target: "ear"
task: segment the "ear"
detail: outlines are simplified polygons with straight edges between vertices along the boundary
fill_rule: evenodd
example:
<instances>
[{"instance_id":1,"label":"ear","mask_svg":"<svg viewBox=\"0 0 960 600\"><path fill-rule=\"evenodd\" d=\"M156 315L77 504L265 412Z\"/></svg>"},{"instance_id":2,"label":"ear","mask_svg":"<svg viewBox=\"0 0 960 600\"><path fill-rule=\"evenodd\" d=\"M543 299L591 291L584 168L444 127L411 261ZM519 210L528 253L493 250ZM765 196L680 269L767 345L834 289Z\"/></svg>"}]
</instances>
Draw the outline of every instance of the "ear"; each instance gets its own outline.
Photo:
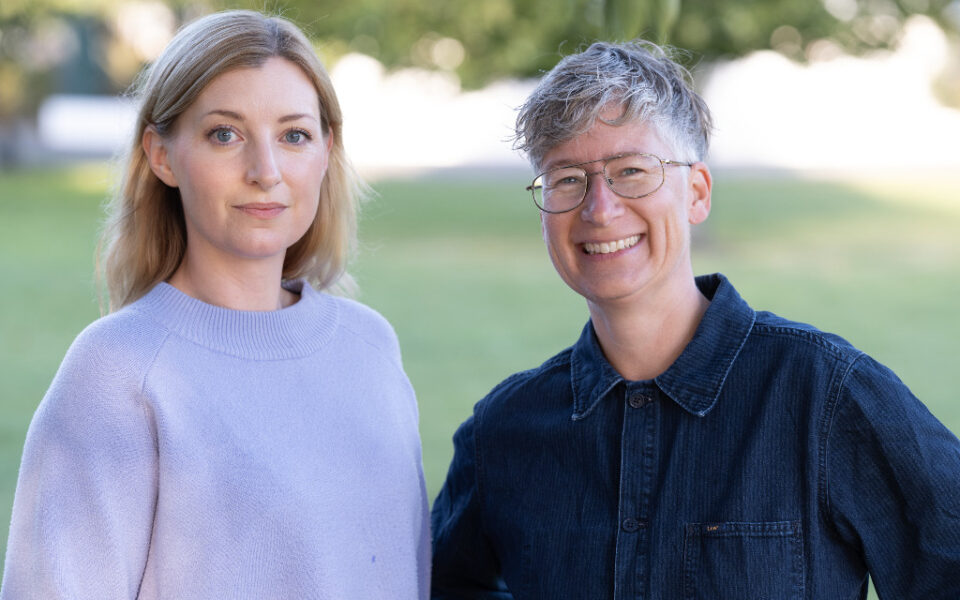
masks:
<instances>
[{"instance_id":1,"label":"ear","mask_svg":"<svg viewBox=\"0 0 960 600\"><path fill-rule=\"evenodd\" d=\"M702 162L696 162L690 168L690 174L687 186L688 190L688 220L691 225L699 224L706 220L710 212L711 206L712 176L706 164Z\"/></svg>"},{"instance_id":2,"label":"ear","mask_svg":"<svg viewBox=\"0 0 960 600\"><path fill-rule=\"evenodd\" d=\"M171 187L178 187L177 178L169 162L168 145L169 142L162 137L152 124L145 129L142 137L141 144L147 158L148 163L152 171L162 182Z\"/></svg>"}]
</instances>

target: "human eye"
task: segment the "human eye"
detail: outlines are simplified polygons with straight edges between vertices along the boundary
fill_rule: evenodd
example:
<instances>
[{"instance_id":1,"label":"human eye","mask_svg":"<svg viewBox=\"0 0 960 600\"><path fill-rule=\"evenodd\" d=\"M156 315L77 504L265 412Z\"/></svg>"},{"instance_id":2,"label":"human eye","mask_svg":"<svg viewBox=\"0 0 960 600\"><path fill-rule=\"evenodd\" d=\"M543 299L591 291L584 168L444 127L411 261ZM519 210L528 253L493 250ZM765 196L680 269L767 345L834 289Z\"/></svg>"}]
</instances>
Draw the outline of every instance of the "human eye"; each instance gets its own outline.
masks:
<instances>
[{"instance_id":1,"label":"human eye","mask_svg":"<svg viewBox=\"0 0 960 600\"><path fill-rule=\"evenodd\" d=\"M616 177L635 177L644 175L648 172L641 167L634 166L630 166L621 169L613 175Z\"/></svg>"},{"instance_id":2,"label":"human eye","mask_svg":"<svg viewBox=\"0 0 960 600\"><path fill-rule=\"evenodd\" d=\"M608 164L607 170L611 177L615 179L633 179L649 177L654 171L654 163L646 157L642 156L628 156L617 160Z\"/></svg>"},{"instance_id":3,"label":"human eye","mask_svg":"<svg viewBox=\"0 0 960 600\"><path fill-rule=\"evenodd\" d=\"M307 131L303 129L295 128L284 133L283 138L284 142L294 145L302 145L312 140L313 136Z\"/></svg>"},{"instance_id":4,"label":"human eye","mask_svg":"<svg viewBox=\"0 0 960 600\"><path fill-rule=\"evenodd\" d=\"M217 126L209 131L207 134L207 138L219 145L226 145L236 140L236 132L231 128L227 126Z\"/></svg>"},{"instance_id":5,"label":"human eye","mask_svg":"<svg viewBox=\"0 0 960 600\"><path fill-rule=\"evenodd\" d=\"M546 186L550 188L555 188L574 187L583 185L585 179L585 175L583 171L578 169L562 169L548 174L546 181Z\"/></svg>"}]
</instances>

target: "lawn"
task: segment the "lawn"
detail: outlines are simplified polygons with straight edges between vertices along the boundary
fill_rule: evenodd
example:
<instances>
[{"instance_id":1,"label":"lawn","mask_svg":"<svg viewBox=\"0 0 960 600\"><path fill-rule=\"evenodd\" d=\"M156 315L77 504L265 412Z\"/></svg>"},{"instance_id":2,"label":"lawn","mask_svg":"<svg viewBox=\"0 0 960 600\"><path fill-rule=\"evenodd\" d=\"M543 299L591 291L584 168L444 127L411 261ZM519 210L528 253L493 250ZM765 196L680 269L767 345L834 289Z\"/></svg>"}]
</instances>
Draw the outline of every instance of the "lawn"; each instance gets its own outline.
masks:
<instances>
[{"instance_id":1,"label":"lawn","mask_svg":"<svg viewBox=\"0 0 960 600\"><path fill-rule=\"evenodd\" d=\"M956 298L960 297L960 184L936 177L904 181L838 181L717 173L712 216L693 236L696 272L724 271L751 305L836 331L892 368L951 430L960 432L960 405L955 398L960 332ZM440 487L452 452L450 435L490 387L515 370L533 367L575 340L586 318L586 307L556 276L540 241L537 213L525 193L526 173L494 175L445 174L374 183L378 195L365 207L361 229L362 247L352 269L360 284L359 299L383 313L395 326L402 346L405 365L419 397L426 477L431 498ZM106 167L94 166L0 174L0 383L0 549L4 549L22 443L29 420L73 337L98 314L92 271L99 207L110 179Z\"/></svg>"}]
</instances>

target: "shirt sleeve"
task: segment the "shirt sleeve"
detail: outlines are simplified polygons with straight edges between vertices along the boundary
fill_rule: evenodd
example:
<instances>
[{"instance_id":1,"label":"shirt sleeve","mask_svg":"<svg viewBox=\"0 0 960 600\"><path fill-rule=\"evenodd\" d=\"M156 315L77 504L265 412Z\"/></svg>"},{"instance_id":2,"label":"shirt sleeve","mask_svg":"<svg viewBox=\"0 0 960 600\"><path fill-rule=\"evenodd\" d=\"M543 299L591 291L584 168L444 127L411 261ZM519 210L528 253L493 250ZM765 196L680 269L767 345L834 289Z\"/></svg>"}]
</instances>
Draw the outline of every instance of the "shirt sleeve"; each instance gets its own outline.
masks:
<instances>
[{"instance_id":1,"label":"shirt sleeve","mask_svg":"<svg viewBox=\"0 0 960 600\"><path fill-rule=\"evenodd\" d=\"M834 523L840 535L862 552L879 597L883 599L921 599L928 600L960 598L960 468L960 441L937 420L893 373L867 356L861 356L844 379L828 435L826 460L827 498Z\"/></svg>"},{"instance_id":2,"label":"shirt sleeve","mask_svg":"<svg viewBox=\"0 0 960 600\"><path fill-rule=\"evenodd\" d=\"M144 570L151 534L156 498L156 440L139 396L139 380L108 340L88 339L75 342L34 416L27 434L16 490L0 600L36 599L105 600L136 598Z\"/></svg>"},{"instance_id":3,"label":"shirt sleeve","mask_svg":"<svg viewBox=\"0 0 960 600\"><path fill-rule=\"evenodd\" d=\"M454 456L444 485L434 503L431 520L433 539L432 598L436 600L468 599L509 600L513 598L503 584L499 574L499 563L482 524L480 491L475 434L476 418L472 417L461 425L454 436Z\"/></svg>"}]
</instances>

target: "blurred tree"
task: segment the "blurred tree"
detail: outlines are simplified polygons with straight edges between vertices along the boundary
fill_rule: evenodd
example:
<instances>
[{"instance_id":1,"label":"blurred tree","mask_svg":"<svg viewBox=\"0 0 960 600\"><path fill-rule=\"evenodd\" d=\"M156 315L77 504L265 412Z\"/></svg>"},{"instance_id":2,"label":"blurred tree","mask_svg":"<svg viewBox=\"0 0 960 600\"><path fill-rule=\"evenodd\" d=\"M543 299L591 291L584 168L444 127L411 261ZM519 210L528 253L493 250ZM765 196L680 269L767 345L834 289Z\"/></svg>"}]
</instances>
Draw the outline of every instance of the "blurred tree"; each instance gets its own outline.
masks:
<instances>
[{"instance_id":1,"label":"blurred tree","mask_svg":"<svg viewBox=\"0 0 960 600\"><path fill-rule=\"evenodd\" d=\"M795 59L804 60L812 43L825 39L853 53L895 45L908 16L926 14L956 38L960 27L960 0L720 0L709 2L683 2L679 0L355 0L349 3L330 0L198 0L162 0L180 20L212 10L241 7L279 12L305 27L309 34L323 42L320 48L331 59L351 50L367 53L390 67L417 66L456 71L465 87L475 87L503 76L533 76L554 65L558 57L597 39L630 39L638 36L684 48L706 60L740 55L752 50L772 47ZM115 85L130 74L114 74L102 55L109 44L116 15L126 6L160 4L157 0L7 0L0 1L0 113L20 112L52 82L50 74L60 68L68 57L59 56L37 61L36 47L63 45L62 36L51 35L50 23L70 21L74 46L95 28L79 17L94 18L108 25L99 39L85 40L87 50L100 48L100 56L89 63L103 66Z\"/></svg>"},{"instance_id":2,"label":"blurred tree","mask_svg":"<svg viewBox=\"0 0 960 600\"><path fill-rule=\"evenodd\" d=\"M533 76L553 66L559 57L597 39L629 39L640 37L681 47L706 60L741 55L753 50L772 47L797 60L807 60L811 45L827 39L840 49L855 53L894 46L908 17L922 13L937 22L956 40L960 25L960 0L825 0L806 2L791 0L716 0L712 2L683 2L679 0L361 0L345 3L326 0L285 0L282 13L304 25L314 37L324 40L323 50L334 55L351 49L369 54L389 66L421 66L456 70L465 86L475 87L503 76ZM236 7L263 8L262 0L212 0L218 8Z\"/></svg>"},{"instance_id":3,"label":"blurred tree","mask_svg":"<svg viewBox=\"0 0 960 600\"><path fill-rule=\"evenodd\" d=\"M166 13L170 16L170 30L194 16L222 8L248 8L278 12L300 24L319 43L319 49L330 62L350 50L365 53L392 67L416 66L456 72L465 88L477 87L497 78L534 76L552 67L561 56L595 40L644 38L680 47L707 61L771 47L796 60L806 60L826 43L837 49L856 53L895 45L909 16L921 13L939 23L956 45L960 28L960 0L715 0L711 2L683 2L679 0L355 0L348 2L325 0L233 0L1 0L0 5L0 165L5 160L4 141L12 120L30 114L45 94L68 86L80 92L109 93L123 89L143 63L150 60L151 34ZM940 84L941 94L960 96L960 86Z\"/></svg>"},{"instance_id":4,"label":"blurred tree","mask_svg":"<svg viewBox=\"0 0 960 600\"><path fill-rule=\"evenodd\" d=\"M197 4L192 0L0 0L0 167L17 163L25 143L34 143L32 129L28 123L35 114L43 98L52 93L107 94L124 91L148 57L138 54L136 46L139 39L157 29L158 22L150 22L140 31L123 31L124 15L131 8L141 13L159 10L171 15L170 29L195 14L190 9Z\"/></svg>"}]
</instances>

